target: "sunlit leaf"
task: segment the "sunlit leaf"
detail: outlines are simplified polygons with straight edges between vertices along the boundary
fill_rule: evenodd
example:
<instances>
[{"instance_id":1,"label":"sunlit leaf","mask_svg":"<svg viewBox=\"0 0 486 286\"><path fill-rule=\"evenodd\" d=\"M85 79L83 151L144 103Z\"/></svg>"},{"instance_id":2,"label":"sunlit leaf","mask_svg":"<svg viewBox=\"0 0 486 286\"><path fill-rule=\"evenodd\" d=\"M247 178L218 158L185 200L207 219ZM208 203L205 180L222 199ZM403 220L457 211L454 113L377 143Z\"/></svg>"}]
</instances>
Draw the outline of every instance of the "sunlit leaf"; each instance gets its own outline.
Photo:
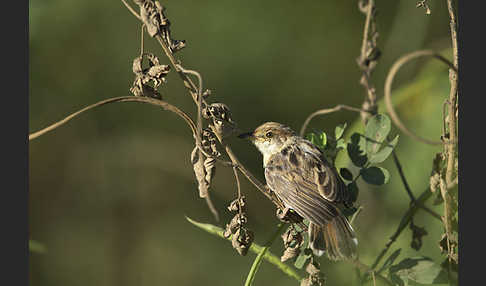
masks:
<instances>
[{"instance_id":1,"label":"sunlit leaf","mask_svg":"<svg viewBox=\"0 0 486 286\"><path fill-rule=\"evenodd\" d=\"M365 130L365 136L367 140L366 147L366 153L370 155L371 154L377 153L381 146L381 144L386 138L391 129L391 122L388 116L384 114L376 114L368 120Z\"/></svg>"},{"instance_id":2,"label":"sunlit leaf","mask_svg":"<svg viewBox=\"0 0 486 286\"><path fill-rule=\"evenodd\" d=\"M437 264L429 258L425 257L415 257L413 258L407 258L403 260L399 263L390 267L389 270L389 274L390 278L394 281L398 281L400 285L408 285L409 281L427 285L447 282L447 274L443 270L440 265Z\"/></svg>"},{"instance_id":3,"label":"sunlit leaf","mask_svg":"<svg viewBox=\"0 0 486 286\"><path fill-rule=\"evenodd\" d=\"M346 126L347 128L347 123L342 123L344 124L341 124L335 127L335 139L337 140L341 138L344 133Z\"/></svg>"},{"instance_id":4,"label":"sunlit leaf","mask_svg":"<svg viewBox=\"0 0 486 286\"><path fill-rule=\"evenodd\" d=\"M376 163L380 163L386 160L393 150L397 144L398 143L399 135L397 135L392 141L388 143L384 143L382 149L377 152L373 154L369 154L369 162L374 164Z\"/></svg>"}]
</instances>

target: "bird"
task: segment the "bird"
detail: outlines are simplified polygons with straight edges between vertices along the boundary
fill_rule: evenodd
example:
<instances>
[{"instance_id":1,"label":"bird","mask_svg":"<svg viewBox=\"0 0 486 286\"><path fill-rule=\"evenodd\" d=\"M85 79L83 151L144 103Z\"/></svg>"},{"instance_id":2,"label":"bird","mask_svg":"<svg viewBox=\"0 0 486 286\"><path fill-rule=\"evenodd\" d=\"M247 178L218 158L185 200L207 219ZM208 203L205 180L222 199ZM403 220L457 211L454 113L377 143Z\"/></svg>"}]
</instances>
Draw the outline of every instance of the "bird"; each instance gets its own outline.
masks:
<instances>
[{"instance_id":1,"label":"bird","mask_svg":"<svg viewBox=\"0 0 486 286\"><path fill-rule=\"evenodd\" d=\"M336 168L328 162L319 148L309 141L299 136L289 127L277 122L266 122L257 127L254 131L241 134L237 137L249 139L263 155L263 163L265 179L268 186L284 204L287 211L292 210L309 221L308 229L309 245L314 255L321 256L326 252L328 258L334 261L352 259L356 259L358 241L354 230L337 205L346 201L346 186L337 172Z\"/></svg>"}]
</instances>

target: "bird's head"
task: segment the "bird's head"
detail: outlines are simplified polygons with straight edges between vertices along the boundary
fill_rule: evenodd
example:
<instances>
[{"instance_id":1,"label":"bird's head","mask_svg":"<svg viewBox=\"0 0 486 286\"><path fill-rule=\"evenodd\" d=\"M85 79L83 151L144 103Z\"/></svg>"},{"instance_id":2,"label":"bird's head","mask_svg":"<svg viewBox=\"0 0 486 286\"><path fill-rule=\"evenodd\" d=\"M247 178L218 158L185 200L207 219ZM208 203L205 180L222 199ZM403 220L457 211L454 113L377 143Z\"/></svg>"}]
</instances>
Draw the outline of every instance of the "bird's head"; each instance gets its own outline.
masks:
<instances>
[{"instance_id":1,"label":"bird's head","mask_svg":"<svg viewBox=\"0 0 486 286\"><path fill-rule=\"evenodd\" d=\"M296 133L290 128L282 124L275 122L266 122L258 127L252 132L244 133L238 136L240 138L248 138L259 150L264 156L264 157L268 157L282 150L292 138L296 136Z\"/></svg>"}]
</instances>

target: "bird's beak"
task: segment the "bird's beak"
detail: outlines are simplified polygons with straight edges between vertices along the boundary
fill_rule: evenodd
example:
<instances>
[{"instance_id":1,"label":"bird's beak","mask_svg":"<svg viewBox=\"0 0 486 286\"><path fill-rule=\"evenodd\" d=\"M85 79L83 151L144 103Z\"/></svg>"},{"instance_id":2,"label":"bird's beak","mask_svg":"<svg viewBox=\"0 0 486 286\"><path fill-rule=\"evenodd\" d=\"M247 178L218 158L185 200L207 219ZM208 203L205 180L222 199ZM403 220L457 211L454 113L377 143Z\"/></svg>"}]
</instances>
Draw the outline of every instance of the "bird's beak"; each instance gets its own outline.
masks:
<instances>
[{"instance_id":1,"label":"bird's beak","mask_svg":"<svg viewBox=\"0 0 486 286\"><path fill-rule=\"evenodd\" d=\"M253 140L254 138L253 132L246 132L248 133L243 133L239 135L238 134L238 138L244 139L248 139Z\"/></svg>"}]
</instances>

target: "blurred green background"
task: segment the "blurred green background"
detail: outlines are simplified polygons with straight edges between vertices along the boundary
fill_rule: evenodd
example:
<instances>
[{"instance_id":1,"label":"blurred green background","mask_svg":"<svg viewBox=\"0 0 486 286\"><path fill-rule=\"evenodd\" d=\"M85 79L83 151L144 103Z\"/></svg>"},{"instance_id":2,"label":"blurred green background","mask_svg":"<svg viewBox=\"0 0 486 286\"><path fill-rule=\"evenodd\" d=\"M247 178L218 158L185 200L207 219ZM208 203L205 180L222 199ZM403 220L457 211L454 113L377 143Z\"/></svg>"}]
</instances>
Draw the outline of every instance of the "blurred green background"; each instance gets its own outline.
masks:
<instances>
[{"instance_id":1,"label":"blurred green background","mask_svg":"<svg viewBox=\"0 0 486 286\"><path fill-rule=\"evenodd\" d=\"M192 136L184 122L174 115L151 105L118 102L87 113L58 129L31 142L29 148L29 220L30 238L42 243L48 249L45 254L32 253L29 258L30 285L242 285L256 255L240 256L231 248L231 244L198 229L185 220L185 215L199 221L215 223L204 202L199 196L189 157L193 147ZM359 12L357 1L191 1L162 1L171 22L173 38L187 40L187 48L176 54L186 68L198 70L203 76L205 87L213 90L209 102L224 102L231 108L234 119L242 130L249 130L265 121L282 122L298 130L308 114L318 109L343 104L360 106L365 94L359 83L360 73L356 61L360 52L365 16ZM29 129L34 132L85 106L106 98L128 95L133 80L132 61L139 53L140 25L120 1L30 0L29 5L30 62ZM377 0L377 29L380 34L378 44L383 53L372 79L381 99L385 76L393 62L402 54L424 48L443 50L450 46L446 1L432 1L430 16L415 7L416 1ZM447 67L421 60L403 67L396 80L394 98L402 97L398 111L405 122L419 134L436 140L440 136L443 100L448 96ZM391 172L391 181L378 189L362 183L358 202L364 209L355 222L361 261L370 265L388 240L408 207L409 201L395 168L390 159L383 165ZM433 156L440 148L422 145L402 135L396 150L410 185L417 196L428 186ZM274 205L243 178L242 189L248 201L249 227L256 233L256 243L264 243L277 226ZM406 229L388 253L403 247L398 261L406 257L424 255L441 262L438 243L443 228L432 218L419 211L414 223L427 228L428 234L420 251L410 249L411 231ZM212 189L212 196L225 224L232 217L225 207L235 196L236 188L231 169L218 165ZM195 108L179 77L171 71L167 84L160 89L165 100L194 115ZM349 263L331 263L324 258L321 265L330 285L357 285L355 271ZM234 137L229 142L240 160L263 181L262 157L253 146ZM256 276L255 285L299 285L265 261ZM310 129L332 131L337 124L359 120L357 114L344 111L312 120ZM157 54L163 62L168 63L157 43L146 35L146 50ZM281 255L282 245L280 239L270 250L277 255ZM430 206L440 212L442 208Z\"/></svg>"}]
</instances>

